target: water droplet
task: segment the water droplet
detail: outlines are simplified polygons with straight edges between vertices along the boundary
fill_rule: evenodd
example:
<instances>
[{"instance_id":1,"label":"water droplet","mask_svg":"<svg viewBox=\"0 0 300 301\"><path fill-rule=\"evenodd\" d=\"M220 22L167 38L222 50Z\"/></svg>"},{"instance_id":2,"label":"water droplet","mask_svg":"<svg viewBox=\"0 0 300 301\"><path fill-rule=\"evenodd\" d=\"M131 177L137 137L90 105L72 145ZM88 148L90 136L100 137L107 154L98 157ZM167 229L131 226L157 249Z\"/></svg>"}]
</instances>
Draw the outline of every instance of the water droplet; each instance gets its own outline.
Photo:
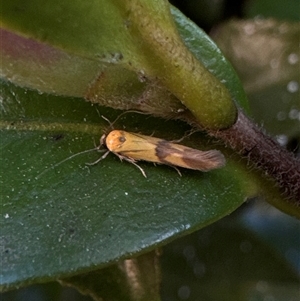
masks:
<instances>
[{"instance_id":1,"label":"water droplet","mask_svg":"<svg viewBox=\"0 0 300 301\"><path fill-rule=\"evenodd\" d=\"M247 253L251 252L252 248L252 243L250 241L246 240L244 242L243 240L240 244L240 249L243 253Z\"/></svg>"},{"instance_id":2,"label":"water droplet","mask_svg":"<svg viewBox=\"0 0 300 301\"><path fill-rule=\"evenodd\" d=\"M284 23L280 25L278 29L279 34L283 34L287 33L290 29L288 25L285 23Z\"/></svg>"},{"instance_id":3,"label":"water droplet","mask_svg":"<svg viewBox=\"0 0 300 301\"><path fill-rule=\"evenodd\" d=\"M299 89L299 85L297 81L290 81L287 86L287 88L288 92L293 93L297 92Z\"/></svg>"},{"instance_id":4,"label":"water droplet","mask_svg":"<svg viewBox=\"0 0 300 301\"><path fill-rule=\"evenodd\" d=\"M244 30L245 34L250 35L254 34L255 32L255 25L253 24L248 24L244 26Z\"/></svg>"},{"instance_id":5,"label":"water droplet","mask_svg":"<svg viewBox=\"0 0 300 301\"><path fill-rule=\"evenodd\" d=\"M277 113L277 119L280 121L284 121L285 120L287 116L286 112L281 111Z\"/></svg>"},{"instance_id":6,"label":"water droplet","mask_svg":"<svg viewBox=\"0 0 300 301\"><path fill-rule=\"evenodd\" d=\"M190 294L190 288L187 286L181 286L178 290L178 295L180 299L185 300L189 298Z\"/></svg>"},{"instance_id":7,"label":"water droplet","mask_svg":"<svg viewBox=\"0 0 300 301\"><path fill-rule=\"evenodd\" d=\"M269 294L264 297L264 301L276 301L275 297L273 295Z\"/></svg>"},{"instance_id":8,"label":"water droplet","mask_svg":"<svg viewBox=\"0 0 300 301\"><path fill-rule=\"evenodd\" d=\"M192 246L186 246L183 251L183 253L186 259L189 260L193 259L195 256L195 248Z\"/></svg>"},{"instance_id":9,"label":"water droplet","mask_svg":"<svg viewBox=\"0 0 300 301\"><path fill-rule=\"evenodd\" d=\"M265 23L265 20L263 16L261 15L257 15L254 17L254 21L256 25L260 25L260 26Z\"/></svg>"},{"instance_id":10,"label":"water droplet","mask_svg":"<svg viewBox=\"0 0 300 301\"><path fill-rule=\"evenodd\" d=\"M299 58L297 54L295 53L291 53L288 57L288 62L292 65L296 64L299 60Z\"/></svg>"},{"instance_id":11,"label":"water droplet","mask_svg":"<svg viewBox=\"0 0 300 301\"><path fill-rule=\"evenodd\" d=\"M291 109L289 113L289 118L293 120L298 119L300 118L300 112L296 109Z\"/></svg>"},{"instance_id":12,"label":"water droplet","mask_svg":"<svg viewBox=\"0 0 300 301\"><path fill-rule=\"evenodd\" d=\"M205 275L206 269L205 264L201 262L196 262L193 266L193 270L194 274L198 277L203 277Z\"/></svg>"},{"instance_id":13,"label":"water droplet","mask_svg":"<svg viewBox=\"0 0 300 301\"><path fill-rule=\"evenodd\" d=\"M277 69L279 66L279 60L275 59L272 59L270 62L270 67L273 69Z\"/></svg>"},{"instance_id":14,"label":"water droplet","mask_svg":"<svg viewBox=\"0 0 300 301\"><path fill-rule=\"evenodd\" d=\"M269 288L268 283L264 281L258 281L256 285L256 289L258 292L265 293Z\"/></svg>"},{"instance_id":15,"label":"water droplet","mask_svg":"<svg viewBox=\"0 0 300 301\"><path fill-rule=\"evenodd\" d=\"M288 138L287 136L282 134L283 135L277 135L276 138L277 142L282 146L286 146L288 142Z\"/></svg>"}]
</instances>

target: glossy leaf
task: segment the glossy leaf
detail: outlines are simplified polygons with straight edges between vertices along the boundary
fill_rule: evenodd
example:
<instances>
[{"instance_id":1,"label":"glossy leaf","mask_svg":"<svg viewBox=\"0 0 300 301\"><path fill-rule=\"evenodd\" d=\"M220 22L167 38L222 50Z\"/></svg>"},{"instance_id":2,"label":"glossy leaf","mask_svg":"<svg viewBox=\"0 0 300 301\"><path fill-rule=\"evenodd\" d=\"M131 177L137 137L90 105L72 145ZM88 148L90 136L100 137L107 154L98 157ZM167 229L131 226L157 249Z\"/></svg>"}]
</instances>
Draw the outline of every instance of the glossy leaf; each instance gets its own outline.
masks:
<instances>
[{"instance_id":1,"label":"glossy leaf","mask_svg":"<svg viewBox=\"0 0 300 301\"><path fill-rule=\"evenodd\" d=\"M28 62L22 53L14 52L10 41L17 41L25 51L25 56L45 65L52 75L42 70L41 75L51 81L53 85L47 86L44 91L51 92L66 93L77 96L81 93L92 101L118 108L139 108L160 116L169 117L171 112L173 117L182 116L182 108L168 112L168 108L173 109L174 105L168 105L180 100L192 113L201 125L206 128L222 128L230 126L236 119L236 109L232 99L237 92L231 94L223 83L232 81L224 74L220 80L207 71L207 66L195 58L185 46L178 33L171 15L169 3L163 0L149 1L145 0L135 1L94 1L84 4L80 1L64 2L53 0L43 7L33 0L25 3L15 0L2 3L2 26L5 31L4 38L10 37L3 44L4 69L3 74L8 78L20 84L42 89L44 80L28 79L19 64L28 66ZM128 81L140 86L141 91L132 98L120 97L121 93L113 96L111 88L107 93L105 84L106 72L115 74L110 80L114 87L125 87ZM82 82L73 93L69 86L73 81L63 79L63 64L70 67L65 70L76 72L76 68L70 66L73 62L80 70L77 75L71 78L78 81L82 75L87 75L84 82L90 81L84 92ZM174 8L172 13L176 16L177 24L182 30L191 34L190 30L197 31L195 26ZM197 38L204 42L199 44L210 50L217 47L199 29ZM160 105L166 112L157 110L157 99L169 94L167 102ZM225 60L217 50L211 53L211 60ZM39 69L34 62L32 69ZM62 81L58 80L55 74L59 74ZM96 61L93 67L89 60ZM237 86L235 84L230 91L234 91ZM33 52L38 52L35 60ZM94 70L99 65L98 74ZM41 52L45 57L41 61ZM54 66L49 65L49 61L53 62ZM49 49L48 44L55 48ZM18 36L23 35L27 40ZM79 17L88 15L88 18ZM120 67L114 68L116 64ZM159 93L163 89L163 94Z\"/></svg>"},{"instance_id":2,"label":"glossy leaf","mask_svg":"<svg viewBox=\"0 0 300 301\"><path fill-rule=\"evenodd\" d=\"M60 98L17 89L11 85L2 83L3 93L1 144L1 183L3 196L1 222L1 239L3 243L2 288L21 286L38 281L44 281L102 267L127 256L137 255L204 226L236 209L247 197L256 191L254 182L250 180L240 164L229 158L226 168L206 173L182 170L182 177L173 169L167 166L144 163L139 164L149 176L146 180L137 168L127 162L122 162L112 154L95 166L87 166L86 163L95 161L101 154L94 152L82 154L62 163L58 163L79 152L93 147L108 126L99 114L113 118L113 112L76 99ZM125 115L114 126L172 140L182 137L187 127L177 122L159 120L142 115L133 116ZM219 148L214 142L208 143L203 135L195 134L191 140L187 139L185 144L202 149Z\"/></svg>"},{"instance_id":3,"label":"glossy leaf","mask_svg":"<svg viewBox=\"0 0 300 301\"><path fill-rule=\"evenodd\" d=\"M1 146L3 155L1 159L1 180L4 187L1 222L1 237L4 253L1 280L3 289L75 275L101 268L127 257L136 256L209 224L233 211L248 197L257 192L255 176L244 171L243 163L236 161L234 155L223 149L228 158L227 166L223 169L207 173L182 170L183 177L179 177L176 171L166 166L154 166L146 162L140 164L149 178L144 179L138 169L126 162L122 163L112 154L95 166L89 167L85 163L94 161L101 155L95 152L87 153L62 161L76 153L90 148L108 128L107 123L99 117L100 113L113 120L119 113L86 103L81 99L71 99L41 95L3 83L2 88ZM114 44L112 40L89 47L89 42L94 43L97 35L78 47L77 43L82 41L62 32L58 35L63 51L55 53L60 57L67 56L61 60L70 68L71 78L64 79L63 68L58 70L59 80L53 72L49 92L53 92L57 86L63 94L79 96L86 92L85 87L102 67L109 63L116 63L120 57L117 51L105 57L100 67L89 62L91 53L95 48ZM198 59L228 87L230 91L243 107L247 107L244 94L235 74L213 43L178 11L172 10L177 27L185 43ZM144 115L133 115L127 114L114 125L126 129L173 140L181 138L188 128L181 123L150 118ZM115 70L106 73L106 80L101 84L130 83L136 72L125 70L122 65L114 65ZM189 145L200 149L223 148L218 144L199 133L183 141ZM130 88L127 98L138 91L145 91L141 82L139 77ZM65 15L69 25L79 25ZM114 76L126 74L125 82ZM106 89L107 100L114 91ZM57 60L51 67L59 66L61 61ZM88 36L93 31L87 30L83 33ZM51 45L59 45L53 39ZM81 76L85 81L79 84ZM114 25L119 23L113 18ZM118 89L116 95L122 95Z\"/></svg>"},{"instance_id":4,"label":"glossy leaf","mask_svg":"<svg viewBox=\"0 0 300 301\"><path fill-rule=\"evenodd\" d=\"M228 216L220 221L188 236L180 238L164 247L160 259L162 271L161 294L162 300L181 300L185 298L199 297L208 298L213 297L216 301L223 300L226 295L227 300L246 301L251 297L254 301L269 298L280 301L297 299L298 294L299 278L296 271L287 263L290 256L298 252L299 240L286 235L287 231L297 234L297 221L263 204L260 200L257 204L258 208L264 206L265 210L255 210L250 203L235 215ZM89 274L92 277L86 287L91 288L97 278L95 290L85 290L84 293L90 293L100 290L104 291L103 300L126 300L121 291L125 289L130 281L120 278L122 263ZM79 296L69 289L59 287L53 283L45 285L37 285L11 292L6 293L1 296L3 301L27 301L29 297L38 295L40 300L49 300L53 301L68 300L68 297L75 301L92 299L83 296ZM132 269L131 277L135 277L136 288L141 288L137 273L147 271L149 276L155 265L152 261L151 267L143 269ZM265 232L266 240L254 234L250 228L242 225L240 219L245 216L248 223L252 223L258 233ZM72 286L81 287L89 275L80 275L73 278ZM274 243L279 245L277 249L273 247ZM265 216L269 216L268 221L265 223ZM278 248L283 252L278 252Z\"/></svg>"}]
</instances>

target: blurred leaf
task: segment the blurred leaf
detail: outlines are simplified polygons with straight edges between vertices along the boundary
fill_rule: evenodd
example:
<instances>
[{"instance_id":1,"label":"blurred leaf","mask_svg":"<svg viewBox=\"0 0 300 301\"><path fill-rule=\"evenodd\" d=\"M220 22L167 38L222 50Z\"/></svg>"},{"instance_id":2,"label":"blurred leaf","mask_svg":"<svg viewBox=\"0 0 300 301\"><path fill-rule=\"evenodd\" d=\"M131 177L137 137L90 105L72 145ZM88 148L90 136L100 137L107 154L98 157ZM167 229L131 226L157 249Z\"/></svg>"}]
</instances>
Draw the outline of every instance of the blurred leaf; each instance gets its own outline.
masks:
<instances>
[{"instance_id":1,"label":"blurred leaf","mask_svg":"<svg viewBox=\"0 0 300 301\"><path fill-rule=\"evenodd\" d=\"M272 19L266 20L232 20L219 26L213 31L212 35L218 45L229 59L238 73L244 85L246 92L251 93L255 91L260 91L268 87L284 83L294 78L299 78L299 49L298 40L300 28L298 23L280 22Z\"/></svg>"},{"instance_id":2,"label":"blurred leaf","mask_svg":"<svg viewBox=\"0 0 300 301\"><path fill-rule=\"evenodd\" d=\"M122 163L112 154L96 166L89 167L85 163L95 161L101 154L93 153L80 155L60 164L59 162L79 152L93 147L93 140L97 142L99 138L108 126L106 121L99 117L98 113L113 119L119 114L99 107L99 109L83 101L39 94L31 91L25 91L8 84L2 83L2 88L1 147L1 175L3 200L1 206L1 242L3 250L1 276L2 288L10 288L72 275L97 269L128 256L133 256L152 249L169 241L200 228L222 217L235 209L250 195L256 193L256 185L241 165L229 158L226 168L206 173L183 170L181 178L173 168L145 163L140 164L147 174L148 178L144 178L136 167L126 162ZM134 116L127 114L114 125L130 131L136 131L172 140L181 138L188 128L182 123L159 120L141 115ZM208 142L204 135L197 134L191 139L186 139L185 144L202 149L218 148L214 141Z\"/></svg>"},{"instance_id":3,"label":"blurred leaf","mask_svg":"<svg viewBox=\"0 0 300 301\"><path fill-rule=\"evenodd\" d=\"M260 197L256 201L251 203L251 206L248 206L247 210L242 211L240 215L237 218L242 227L245 227L261 240L265 242L269 246L282 258L300 275L300 237L299 233L300 227L300 221L290 216L285 214L262 200Z\"/></svg>"},{"instance_id":4,"label":"blurred leaf","mask_svg":"<svg viewBox=\"0 0 300 301\"><path fill-rule=\"evenodd\" d=\"M127 259L107 268L61 280L61 283L65 285L70 285L75 287L84 294L92 296L94 300L102 301L103 300L126 301L151 301L160 300L160 276L159 253L154 251L143 255L133 259Z\"/></svg>"},{"instance_id":5,"label":"blurred leaf","mask_svg":"<svg viewBox=\"0 0 300 301\"><path fill-rule=\"evenodd\" d=\"M290 92L288 87L296 85L298 81L291 81L285 85L281 85L270 88L260 92L254 93L249 96L253 110L252 110L256 120L259 124L263 124L265 128L277 138L278 142L284 146L286 146L290 139L297 138L299 141L300 137L299 123L300 119L300 106L299 102L300 96L300 91ZM291 149L293 152L295 149Z\"/></svg>"},{"instance_id":6,"label":"blurred leaf","mask_svg":"<svg viewBox=\"0 0 300 301\"><path fill-rule=\"evenodd\" d=\"M251 18L259 16L260 17L273 17L282 20L296 21L300 21L300 17L299 10L300 9L298 0L278 0L274 1L270 0L265 0L263 1L257 0L246 1L245 9L245 13L247 17Z\"/></svg>"},{"instance_id":7,"label":"blurred leaf","mask_svg":"<svg viewBox=\"0 0 300 301\"><path fill-rule=\"evenodd\" d=\"M1 301L60 301L92 301L92 298L81 294L73 288L66 287L62 287L58 282L51 282L46 284L39 284L33 285L17 290L7 292L0 295Z\"/></svg>"},{"instance_id":8,"label":"blurred leaf","mask_svg":"<svg viewBox=\"0 0 300 301\"><path fill-rule=\"evenodd\" d=\"M281 142L284 146L290 137L299 137L300 103L299 104L300 92L299 86L300 80L300 57L299 40L300 30L299 23L280 22L272 19L266 20L249 20L243 21L233 20L218 27L214 31L213 36L218 45L229 59L237 71L243 83L249 98L252 111L256 121L263 124L266 129L274 135L278 135L279 142Z\"/></svg>"},{"instance_id":9,"label":"blurred leaf","mask_svg":"<svg viewBox=\"0 0 300 301\"><path fill-rule=\"evenodd\" d=\"M180 239L164 247L162 259L162 300L200 300L229 301L233 300L237 301L260 300L272 299L277 301L296 300L299 292L299 278L290 265L263 241L258 239L255 235L243 227L231 217L227 217L218 222L188 236Z\"/></svg>"}]
</instances>

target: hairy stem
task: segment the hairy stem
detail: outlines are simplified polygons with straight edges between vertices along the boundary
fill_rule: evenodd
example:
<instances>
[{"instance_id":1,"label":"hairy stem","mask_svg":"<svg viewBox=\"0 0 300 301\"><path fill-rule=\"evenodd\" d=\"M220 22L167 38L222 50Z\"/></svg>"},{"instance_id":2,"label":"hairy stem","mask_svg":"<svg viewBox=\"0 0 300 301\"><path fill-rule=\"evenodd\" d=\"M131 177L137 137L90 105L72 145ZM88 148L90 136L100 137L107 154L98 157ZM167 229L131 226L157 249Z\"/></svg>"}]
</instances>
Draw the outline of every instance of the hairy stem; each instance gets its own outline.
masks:
<instances>
[{"instance_id":1,"label":"hairy stem","mask_svg":"<svg viewBox=\"0 0 300 301\"><path fill-rule=\"evenodd\" d=\"M294 155L283 148L270 137L263 133L260 128L245 116L242 111L239 111L236 123L230 128L225 130L210 132L210 134L223 140L226 144L239 153L255 166L277 182L281 192L285 195L288 201L293 203L295 206L300 207L300 160L295 157Z\"/></svg>"}]
</instances>

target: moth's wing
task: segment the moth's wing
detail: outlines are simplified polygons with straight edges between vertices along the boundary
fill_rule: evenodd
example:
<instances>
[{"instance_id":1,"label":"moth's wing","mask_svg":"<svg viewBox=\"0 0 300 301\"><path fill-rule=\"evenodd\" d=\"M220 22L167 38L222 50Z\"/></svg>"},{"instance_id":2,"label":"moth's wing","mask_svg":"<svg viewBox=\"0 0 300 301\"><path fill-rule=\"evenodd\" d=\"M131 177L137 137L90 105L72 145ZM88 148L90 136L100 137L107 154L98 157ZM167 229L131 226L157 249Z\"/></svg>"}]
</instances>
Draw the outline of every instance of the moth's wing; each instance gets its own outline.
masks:
<instances>
[{"instance_id":1,"label":"moth's wing","mask_svg":"<svg viewBox=\"0 0 300 301\"><path fill-rule=\"evenodd\" d=\"M225 159L221 152L216 150L202 151L177 144L161 139L149 136L126 132L126 143L122 144L122 147L118 149L118 154L137 161L140 160L182 167L195 170L206 171L224 166L225 164Z\"/></svg>"},{"instance_id":2,"label":"moth's wing","mask_svg":"<svg viewBox=\"0 0 300 301\"><path fill-rule=\"evenodd\" d=\"M225 159L222 153L217 150L202 151L177 144L174 144L167 141L162 141L164 142L159 143L156 149L156 155L160 158L160 162L165 164L203 171L207 171L212 169L219 168L225 165Z\"/></svg>"},{"instance_id":3,"label":"moth's wing","mask_svg":"<svg viewBox=\"0 0 300 301\"><path fill-rule=\"evenodd\" d=\"M133 133L126 133L126 143L123 144L121 148L119 148L118 153L125 157L131 158L137 161L141 160L159 163L159 160L156 155L156 148L157 144L161 139L156 138L149 136L141 135Z\"/></svg>"}]
</instances>

